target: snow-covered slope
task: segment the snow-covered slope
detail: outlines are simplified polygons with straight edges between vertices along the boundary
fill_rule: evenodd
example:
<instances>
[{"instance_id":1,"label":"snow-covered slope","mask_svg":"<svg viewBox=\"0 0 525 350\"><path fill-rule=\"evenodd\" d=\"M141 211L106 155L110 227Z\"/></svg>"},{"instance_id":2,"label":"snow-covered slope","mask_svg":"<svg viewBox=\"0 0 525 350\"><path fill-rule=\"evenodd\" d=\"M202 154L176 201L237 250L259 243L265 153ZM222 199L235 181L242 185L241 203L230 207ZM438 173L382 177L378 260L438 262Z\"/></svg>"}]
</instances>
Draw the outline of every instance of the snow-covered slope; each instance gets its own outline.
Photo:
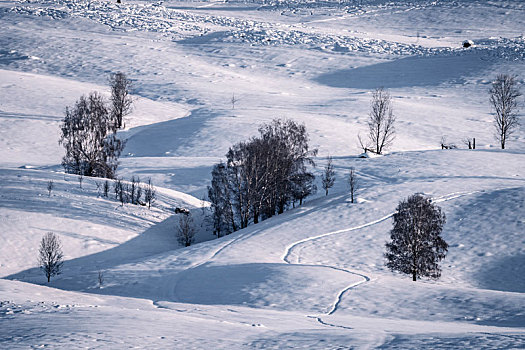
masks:
<instances>
[{"instance_id":1,"label":"snow-covered slope","mask_svg":"<svg viewBox=\"0 0 525 350\"><path fill-rule=\"evenodd\" d=\"M30 0L0 2L0 330L0 348L203 348L226 349L257 348L525 348L525 126L516 131L506 151L496 149L487 92L492 78L499 73L518 74L523 85L525 6L521 1L458 1L240 2L124 1L123 5L108 1ZM284 116L306 124L313 146L319 148L319 173L328 154L333 155L337 181L327 197L321 192L301 206L222 238L213 240L203 200L211 169L232 144L255 134L260 123ZM134 111L127 118L123 134L128 140L117 175L152 178L159 195L151 210L100 196L97 185L102 179L84 178L81 189L77 176L62 174L59 128L65 107L94 89L108 95L107 74L123 70L133 81ZM396 203L416 191L433 197L448 218L443 234L450 246L440 281L413 281L385 269L383 253ZM389 155L361 160L356 135L365 133L372 89L381 86L388 88L394 99L397 137ZM48 284L37 267L36 254L41 236L50 231L59 235L66 258L63 273ZM175 206L191 209L198 225L197 244L184 249L177 244ZM360 183L357 203L350 203L346 179L350 167L356 168ZM461 149L438 150L442 136ZM476 137L478 150L466 150L462 139ZM474 40L474 48L460 48L464 39ZM233 93L238 100L234 110L230 102ZM47 190L48 181L55 183L50 196Z\"/></svg>"}]
</instances>

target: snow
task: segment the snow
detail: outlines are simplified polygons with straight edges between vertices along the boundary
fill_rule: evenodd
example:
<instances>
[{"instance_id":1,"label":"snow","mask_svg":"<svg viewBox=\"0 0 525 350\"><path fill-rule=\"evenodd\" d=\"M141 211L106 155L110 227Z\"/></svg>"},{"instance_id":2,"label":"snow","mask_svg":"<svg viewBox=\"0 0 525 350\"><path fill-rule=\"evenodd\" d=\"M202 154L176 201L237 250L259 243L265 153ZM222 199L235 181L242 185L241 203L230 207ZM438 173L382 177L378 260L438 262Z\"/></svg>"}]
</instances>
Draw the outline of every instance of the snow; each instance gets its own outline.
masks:
<instances>
[{"instance_id":1,"label":"snow","mask_svg":"<svg viewBox=\"0 0 525 350\"><path fill-rule=\"evenodd\" d=\"M525 4L520 1L365 1L337 2L271 1L240 2L138 1L0 0L0 328L0 348L211 348L216 349L275 348L525 348L525 133L522 125L510 139L507 150L500 150L494 137L487 93L491 80L499 73L516 74L523 87ZM256 134L258 126L278 116L306 123L313 147L319 148L317 175L331 154L338 179L327 197L322 190L303 205L217 240L205 216L210 204L203 200L213 167L232 144ZM64 174L60 163L64 151L58 143L64 108L95 89L108 97L107 74L122 70L133 80L134 107L121 134L128 140L118 171L120 178L151 178L159 196L151 209L100 196L96 188L101 179L84 178L81 189L77 176ZM416 191L432 197L448 217L443 234L450 247L439 280L412 281L385 268L383 254L396 204ZM393 97L397 136L387 155L362 158L356 135L365 134L372 90L383 85ZM66 260L63 273L48 283L35 262L39 240L48 231L60 236ZM197 243L185 249L176 242L177 207L189 208L197 225ZM360 179L356 203L351 203L346 178L352 166ZM440 150L439 142L443 135L460 149ZM476 137L477 150L468 150L461 140ZM464 40L472 40L473 47L463 49ZM48 181L55 183L50 196L47 190ZM238 100L232 109L231 100L233 93Z\"/></svg>"}]
</instances>

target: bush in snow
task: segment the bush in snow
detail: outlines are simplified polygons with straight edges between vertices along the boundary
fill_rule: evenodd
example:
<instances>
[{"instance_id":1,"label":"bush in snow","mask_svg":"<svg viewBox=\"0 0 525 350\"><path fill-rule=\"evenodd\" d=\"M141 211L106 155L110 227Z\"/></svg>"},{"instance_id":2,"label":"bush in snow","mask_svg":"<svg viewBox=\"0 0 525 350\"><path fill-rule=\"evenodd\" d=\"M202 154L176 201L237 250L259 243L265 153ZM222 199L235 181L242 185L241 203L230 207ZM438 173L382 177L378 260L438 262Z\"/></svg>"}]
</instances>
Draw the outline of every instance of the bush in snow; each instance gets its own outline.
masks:
<instances>
[{"instance_id":1,"label":"bush in snow","mask_svg":"<svg viewBox=\"0 0 525 350\"><path fill-rule=\"evenodd\" d=\"M448 143L446 137L442 135L440 143L441 149L456 149L457 147L456 145L452 143Z\"/></svg>"},{"instance_id":2,"label":"bush in snow","mask_svg":"<svg viewBox=\"0 0 525 350\"><path fill-rule=\"evenodd\" d=\"M415 194L400 202L393 217L394 225L390 233L391 242L387 243L385 257L387 259L386 266L392 270L412 275L413 281L422 276L438 279L442 273L437 263L445 257L449 245L440 237L446 219L440 208L434 205L430 199L419 194Z\"/></svg>"},{"instance_id":3,"label":"bush in snow","mask_svg":"<svg viewBox=\"0 0 525 350\"><path fill-rule=\"evenodd\" d=\"M42 270L47 278L47 281L50 282L50 277L60 274L63 263L63 254L59 238L53 232L47 232L43 237L40 244L39 251L39 257L38 259L41 270Z\"/></svg>"},{"instance_id":4,"label":"bush in snow","mask_svg":"<svg viewBox=\"0 0 525 350\"><path fill-rule=\"evenodd\" d=\"M500 144L502 149L505 149L506 143L509 137L516 129L519 125L518 104L518 98L522 95L519 89L517 80L515 76L500 74L492 84L492 86L489 91L491 106L494 112L494 124L496 131L495 135Z\"/></svg>"}]
</instances>

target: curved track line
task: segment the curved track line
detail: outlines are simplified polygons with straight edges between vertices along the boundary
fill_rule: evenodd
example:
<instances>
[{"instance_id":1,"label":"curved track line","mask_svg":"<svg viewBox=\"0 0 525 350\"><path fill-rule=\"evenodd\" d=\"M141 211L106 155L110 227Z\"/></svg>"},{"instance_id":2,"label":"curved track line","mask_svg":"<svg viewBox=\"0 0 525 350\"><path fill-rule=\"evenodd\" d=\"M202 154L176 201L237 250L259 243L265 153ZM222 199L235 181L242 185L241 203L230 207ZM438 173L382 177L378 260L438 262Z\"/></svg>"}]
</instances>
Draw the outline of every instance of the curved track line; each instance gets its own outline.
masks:
<instances>
[{"instance_id":1,"label":"curved track line","mask_svg":"<svg viewBox=\"0 0 525 350\"><path fill-rule=\"evenodd\" d=\"M354 231L380 223L388 219L393 216L395 212L392 212L376 220L360 225L344 229L334 231L306 238L297 241L287 246L281 259L288 264L294 264L308 266L308 264L299 264L299 256L297 256L297 263L290 262L290 258L293 250L301 244L341 233ZM370 277L363 274L350 271L346 269L335 266L325 265L321 264L317 265L310 265L311 266L321 266L349 273L355 275L360 276L363 280L348 285L337 294L335 301L329 311L324 314L328 316L334 314L338 309L344 295L350 290L366 282L370 281ZM439 203L482 192L484 190L476 190L478 191L464 192L455 192L433 198L433 203ZM310 315L306 317L314 319L321 324L327 326L348 329L353 329L350 327L343 326L324 322L320 316L312 316Z\"/></svg>"},{"instance_id":2,"label":"curved track line","mask_svg":"<svg viewBox=\"0 0 525 350\"><path fill-rule=\"evenodd\" d=\"M391 213L381 218L368 223L353 227L339 230L330 232L315 236L306 238L295 242L288 246L287 246L284 254L281 259L288 264L292 264L289 259L292 250L297 246L303 243L315 240L321 238L341 233L348 232L360 229L371 226L386 220L391 217L395 213Z\"/></svg>"}]
</instances>

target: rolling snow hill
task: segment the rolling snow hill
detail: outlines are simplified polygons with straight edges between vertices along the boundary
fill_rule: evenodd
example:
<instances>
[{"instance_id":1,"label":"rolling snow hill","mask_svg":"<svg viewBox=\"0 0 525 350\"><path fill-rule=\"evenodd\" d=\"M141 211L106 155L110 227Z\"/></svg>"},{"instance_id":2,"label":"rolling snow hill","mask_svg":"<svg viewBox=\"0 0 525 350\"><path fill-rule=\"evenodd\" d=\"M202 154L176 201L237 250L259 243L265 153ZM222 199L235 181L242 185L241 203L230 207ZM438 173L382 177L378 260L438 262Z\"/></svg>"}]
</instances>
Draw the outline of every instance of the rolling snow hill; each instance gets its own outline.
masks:
<instances>
[{"instance_id":1,"label":"rolling snow hill","mask_svg":"<svg viewBox=\"0 0 525 350\"><path fill-rule=\"evenodd\" d=\"M517 74L523 91L525 59L525 4L520 1L391 1L373 0L340 2L266 1L240 2L140 1L2 0L0 4L0 315L0 348L150 348L205 349L482 348L519 349L525 346L525 123L515 132L507 150L500 150L494 138L487 90L497 73ZM280 116L307 124L312 146L319 148L316 173L320 174L329 154L333 156L337 179L328 196L319 192L297 208L219 239L212 236L204 197L212 168L232 144L256 134L258 126ZM64 110L83 94L97 90L108 96L107 74L123 70L133 81L134 109L122 134L128 139L117 175L151 178L159 194L152 208L120 203L99 193L100 178L84 178L81 188L77 176L63 173L60 163L64 151L58 142ZM385 268L383 254L397 203L416 191L432 197L448 217L443 236L450 246L440 279L414 282ZM387 87L393 97L397 136L390 153L380 157L359 159L358 133L365 134L372 89L381 86ZM48 282L37 266L38 243L45 232L56 232L62 241L66 260L62 274ZM175 240L176 207L190 208L198 225L197 244L183 249ZM351 203L345 177L353 166L361 181L356 203ZM459 147L453 150L439 150L441 136ZM465 149L462 139L476 137L477 150ZM475 43L469 50L460 46L467 38ZM233 93L238 99L234 109L230 103ZM48 181L55 183L50 195L47 189Z\"/></svg>"}]
</instances>

